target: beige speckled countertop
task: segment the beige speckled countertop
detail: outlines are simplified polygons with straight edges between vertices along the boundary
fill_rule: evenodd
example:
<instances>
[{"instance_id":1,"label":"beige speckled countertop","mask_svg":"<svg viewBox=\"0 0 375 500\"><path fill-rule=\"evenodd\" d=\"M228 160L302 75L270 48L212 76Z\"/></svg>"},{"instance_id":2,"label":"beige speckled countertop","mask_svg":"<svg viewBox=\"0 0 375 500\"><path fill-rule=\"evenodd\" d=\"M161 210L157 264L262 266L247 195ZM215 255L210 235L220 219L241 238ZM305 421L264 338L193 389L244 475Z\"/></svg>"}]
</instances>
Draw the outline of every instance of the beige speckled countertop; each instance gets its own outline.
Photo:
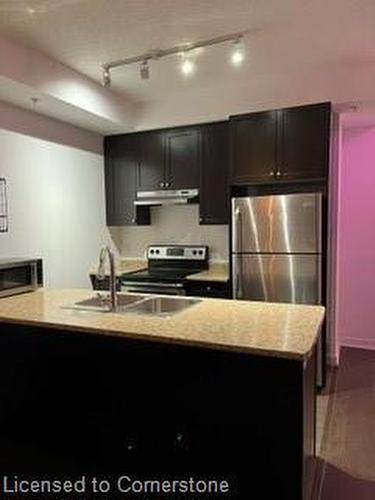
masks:
<instances>
[{"instance_id":1,"label":"beige speckled countertop","mask_svg":"<svg viewBox=\"0 0 375 500\"><path fill-rule=\"evenodd\" d=\"M64 290L42 289L35 292L0 299L0 323L15 323L75 331L119 336L199 346L278 357L301 359L309 357L316 342L319 330L324 317L324 308L320 306L310 306L215 299L202 299L200 303L169 317L162 317L130 313L122 314L79 311L62 308L83 299L94 296L91 290Z\"/></svg>"},{"instance_id":2,"label":"beige speckled countertop","mask_svg":"<svg viewBox=\"0 0 375 500\"><path fill-rule=\"evenodd\" d=\"M197 273L187 276L188 280L200 281L225 282L229 281L229 268L228 263L220 263L210 263L208 270Z\"/></svg>"},{"instance_id":3,"label":"beige speckled countertop","mask_svg":"<svg viewBox=\"0 0 375 500\"><path fill-rule=\"evenodd\" d=\"M148 264L146 260L138 259L120 259L116 261L116 275L119 276L126 273L130 273L146 269ZM97 266L93 265L89 270L89 274L97 274ZM105 273L109 274L108 266L106 266Z\"/></svg>"}]
</instances>

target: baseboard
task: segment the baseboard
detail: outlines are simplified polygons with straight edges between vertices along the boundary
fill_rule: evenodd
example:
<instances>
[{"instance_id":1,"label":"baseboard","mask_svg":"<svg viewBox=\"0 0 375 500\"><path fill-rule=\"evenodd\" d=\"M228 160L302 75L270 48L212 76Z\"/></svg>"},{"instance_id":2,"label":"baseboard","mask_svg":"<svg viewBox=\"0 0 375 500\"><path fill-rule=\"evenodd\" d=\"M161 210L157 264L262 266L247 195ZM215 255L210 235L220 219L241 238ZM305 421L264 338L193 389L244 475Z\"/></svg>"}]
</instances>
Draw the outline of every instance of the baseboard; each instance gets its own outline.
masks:
<instances>
[{"instance_id":1,"label":"baseboard","mask_svg":"<svg viewBox=\"0 0 375 500\"><path fill-rule=\"evenodd\" d=\"M327 358L327 362L328 366L333 367L338 367L339 365L339 356L337 355L328 354Z\"/></svg>"},{"instance_id":2,"label":"baseboard","mask_svg":"<svg viewBox=\"0 0 375 500\"><path fill-rule=\"evenodd\" d=\"M340 345L339 348L334 350L332 349L327 351L327 362L328 366L333 367L337 367L339 366L340 356Z\"/></svg>"},{"instance_id":3,"label":"baseboard","mask_svg":"<svg viewBox=\"0 0 375 500\"><path fill-rule=\"evenodd\" d=\"M375 350L375 338L371 339L357 338L344 338L340 339L340 346L345 347L350 347L366 349Z\"/></svg>"}]
</instances>

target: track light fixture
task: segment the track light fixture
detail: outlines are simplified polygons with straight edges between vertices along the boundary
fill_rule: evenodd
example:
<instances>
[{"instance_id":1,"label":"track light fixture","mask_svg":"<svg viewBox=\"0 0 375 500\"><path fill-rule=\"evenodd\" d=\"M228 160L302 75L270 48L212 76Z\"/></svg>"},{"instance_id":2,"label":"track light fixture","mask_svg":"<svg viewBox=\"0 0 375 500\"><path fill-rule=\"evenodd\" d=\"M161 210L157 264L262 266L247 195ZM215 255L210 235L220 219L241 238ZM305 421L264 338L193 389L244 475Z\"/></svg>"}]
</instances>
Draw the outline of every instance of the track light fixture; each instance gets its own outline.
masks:
<instances>
[{"instance_id":1,"label":"track light fixture","mask_svg":"<svg viewBox=\"0 0 375 500\"><path fill-rule=\"evenodd\" d=\"M108 66L104 65L102 66L103 72L102 76L103 86L106 87L110 87L111 85L111 79L110 70Z\"/></svg>"},{"instance_id":2,"label":"track light fixture","mask_svg":"<svg viewBox=\"0 0 375 500\"><path fill-rule=\"evenodd\" d=\"M150 75L150 70L148 61L147 59L143 61L142 61L140 65L140 73L141 79L149 79Z\"/></svg>"},{"instance_id":3,"label":"track light fixture","mask_svg":"<svg viewBox=\"0 0 375 500\"><path fill-rule=\"evenodd\" d=\"M243 62L244 58L244 50L242 41L242 37L239 37L238 39L234 41L233 46L233 50L231 56L231 60L233 64L233 65L238 66Z\"/></svg>"},{"instance_id":4,"label":"track light fixture","mask_svg":"<svg viewBox=\"0 0 375 500\"><path fill-rule=\"evenodd\" d=\"M194 72L195 66L193 62L189 56L185 54L183 54L183 58L181 66L181 70L184 75L188 76L190 75Z\"/></svg>"},{"instance_id":5,"label":"track light fixture","mask_svg":"<svg viewBox=\"0 0 375 500\"><path fill-rule=\"evenodd\" d=\"M149 60L155 61L167 56L183 54L183 61L181 65L181 70L184 75L189 75L194 72L195 67L193 61L188 57L188 53L196 49L211 46L228 42L233 42L234 46L231 58L233 64L238 65L244 60L244 52L242 44L243 38L247 32L240 32L209 39L189 44L175 46L165 49L156 49L143 54L109 62L102 65L103 73L103 85L108 88L111 84L111 79L110 70L116 67L134 64L140 64L140 73L141 79L149 79L150 75Z\"/></svg>"}]
</instances>

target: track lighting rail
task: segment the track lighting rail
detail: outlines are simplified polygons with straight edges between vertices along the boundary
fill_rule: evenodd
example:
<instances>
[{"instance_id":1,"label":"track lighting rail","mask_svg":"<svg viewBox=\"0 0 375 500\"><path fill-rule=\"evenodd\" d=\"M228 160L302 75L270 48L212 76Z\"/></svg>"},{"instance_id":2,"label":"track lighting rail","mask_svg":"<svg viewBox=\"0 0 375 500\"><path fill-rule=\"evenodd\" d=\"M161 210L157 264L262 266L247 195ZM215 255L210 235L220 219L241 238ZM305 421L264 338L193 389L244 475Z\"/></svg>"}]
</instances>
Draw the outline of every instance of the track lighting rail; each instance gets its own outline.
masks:
<instances>
[{"instance_id":1,"label":"track lighting rail","mask_svg":"<svg viewBox=\"0 0 375 500\"><path fill-rule=\"evenodd\" d=\"M122 66L140 63L145 64L152 60L158 60L164 57L177 54L185 54L199 48L207 47L228 42L240 42L247 32L243 31L199 41L193 43L177 45L169 48L151 50L142 54L112 61L102 64L103 76L103 84L108 87L111 83L110 70L117 67Z\"/></svg>"}]
</instances>

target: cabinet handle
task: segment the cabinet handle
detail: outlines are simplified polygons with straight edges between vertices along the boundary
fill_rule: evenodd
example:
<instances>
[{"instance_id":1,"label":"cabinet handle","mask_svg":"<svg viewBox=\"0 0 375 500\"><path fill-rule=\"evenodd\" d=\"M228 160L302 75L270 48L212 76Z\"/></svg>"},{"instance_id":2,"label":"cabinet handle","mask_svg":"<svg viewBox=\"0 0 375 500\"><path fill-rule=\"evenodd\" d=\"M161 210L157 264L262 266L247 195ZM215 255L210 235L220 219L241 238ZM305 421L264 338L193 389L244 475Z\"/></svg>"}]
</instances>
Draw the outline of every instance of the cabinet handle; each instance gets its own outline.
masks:
<instances>
[{"instance_id":1,"label":"cabinet handle","mask_svg":"<svg viewBox=\"0 0 375 500\"><path fill-rule=\"evenodd\" d=\"M133 441L127 441L125 444L126 447L128 451L134 451L136 448L136 443Z\"/></svg>"},{"instance_id":2,"label":"cabinet handle","mask_svg":"<svg viewBox=\"0 0 375 500\"><path fill-rule=\"evenodd\" d=\"M275 172L274 171L270 171L269 173L270 174L268 175L273 177L275 174Z\"/></svg>"},{"instance_id":3,"label":"cabinet handle","mask_svg":"<svg viewBox=\"0 0 375 500\"><path fill-rule=\"evenodd\" d=\"M276 176L279 177L281 176L281 173L279 169L278 169L276 173Z\"/></svg>"},{"instance_id":4,"label":"cabinet handle","mask_svg":"<svg viewBox=\"0 0 375 500\"><path fill-rule=\"evenodd\" d=\"M208 285L207 287L206 285L206 291L210 292L212 289L212 287Z\"/></svg>"},{"instance_id":5,"label":"cabinet handle","mask_svg":"<svg viewBox=\"0 0 375 500\"><path fill-rule=\"evenodd\" d=\"M136 219L134 218L132 218L131 222L134 223L136 222Z\"/></svg>"},{"instance_id":6,"label":"cabinet handle","mask_svg":"<svg viewBox=\"0 0 375 500\"><path fill-rule=\"evenodd\" d=\"M175 439L175 446L181 450L185 449L186 451L187 447L186 438L184 434L180 432L176 434Z\"/></svg>"},{"instance_id":7,"label":"cabinet handle","mask_svg":"<svg viewBox=\"0 0 375 500\"><path fill-rule=\"evenodd\" d=\"M170 183L168 180L165 184L165 187L170 187Z\"/></svg>"},{"instance_id":8,"label":"cabinet handle","mask_svg":"<svg viewBox=\"0 0 375 500\"><path fill-rule=\"evenodd\" d=\"M162 180L159 184L160 187L163 188L165 187L165 184Z\"/></svg>"},{"instance_id":9,"label":"cabinet handle","mask_svg":"<svg viewBox=\"0 0 375 500\"><path fill-rule=\"evenodd\" d=\"M176 441L179 443L181 443L182 442L184 437L182 433L177 433L176 437Z\"/></svg>"}]
</instances>

